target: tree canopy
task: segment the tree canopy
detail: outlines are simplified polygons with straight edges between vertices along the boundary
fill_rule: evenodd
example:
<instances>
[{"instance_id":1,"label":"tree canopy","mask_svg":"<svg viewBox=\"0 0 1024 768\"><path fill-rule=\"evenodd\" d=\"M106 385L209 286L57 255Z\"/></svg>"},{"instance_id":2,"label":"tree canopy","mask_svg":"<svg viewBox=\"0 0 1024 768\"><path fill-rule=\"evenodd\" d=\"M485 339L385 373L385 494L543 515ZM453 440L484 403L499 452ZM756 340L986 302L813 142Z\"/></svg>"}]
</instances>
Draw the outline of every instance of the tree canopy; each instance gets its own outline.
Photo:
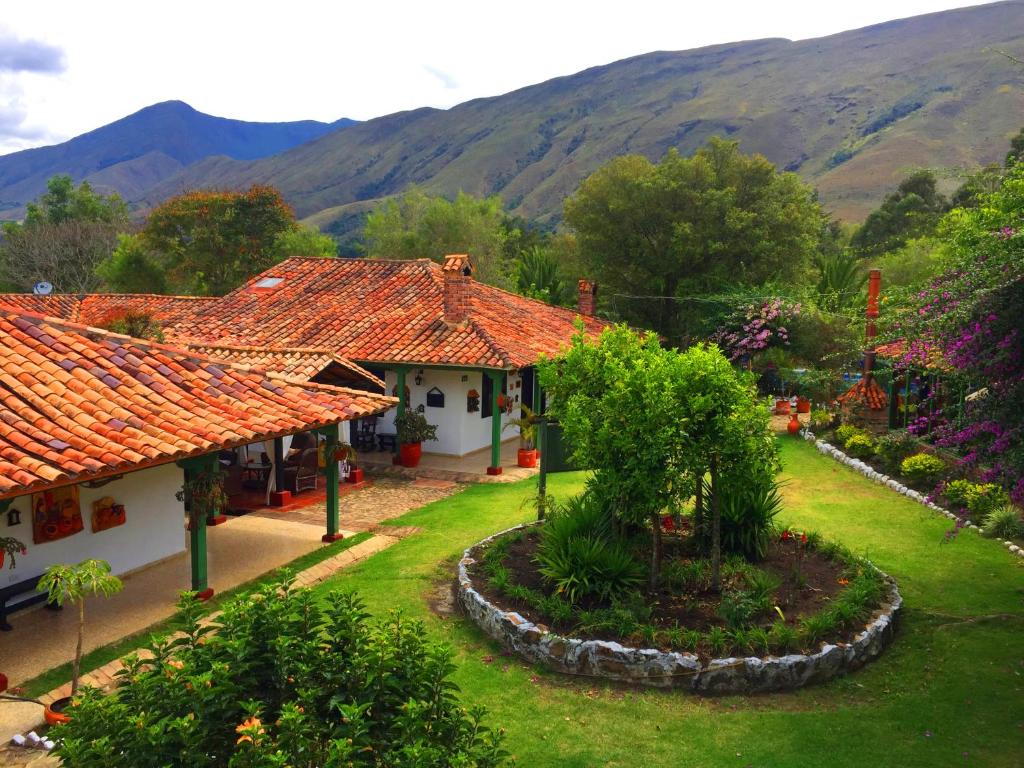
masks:
<instances>
[{"instance_id":1,"label":"tree canopy","mask_svg":"<svg viewBox=\"0 0 1024 768\"><path fill-rule=\"evenodd\" d=\"M95 274L95 267L111 253L117 241L117 234L128 227L128 210L122 199L116 194L106 196L95 192L86 181L76 187L70 175L60 175L49 179L46 192L36 201L29 203L24 223L10 222L3 225L3 241L0 245L0 285L8 290L27 291L40 280L50 282L58 292L90 292L98 287L99 279Z\"/></svg>"},{"instance_id":2,"label":"tree canopy","mask_svg":"<svg viewBox=\"0 0 1024 768\"><path fill-rule=\"evenodd\" d=\"M862 256L874 256L900 248L910 239L932 234L940 218L950 208L947 199L938 192L936 176L929 170L920 170L911 174L901 182L895 191L886 195L880 207L868 215L862 226L858 228L851 239L851 247Z\"/></svg>"},{"instance_id":3,"label":"tree canopy","mask_svg":"<svg viewBox=\"0 0 1024 768\"><path fill-rule=\"evenodd\" d=\"M616 307L623 319L677 341L699 333L702 308L684 300L739 285L754 286L781 275L803 276L824 230L824 217L811 189L791 173L779 173L765 157L740 153L737 142L715 138L691 157L683 157L673 149L657 164L635 154L616 158L587 178L565 205L565 220L577 233L581 260L589 275L605 285L604 295L620 294Z\"/></svg>"}]
</instances>

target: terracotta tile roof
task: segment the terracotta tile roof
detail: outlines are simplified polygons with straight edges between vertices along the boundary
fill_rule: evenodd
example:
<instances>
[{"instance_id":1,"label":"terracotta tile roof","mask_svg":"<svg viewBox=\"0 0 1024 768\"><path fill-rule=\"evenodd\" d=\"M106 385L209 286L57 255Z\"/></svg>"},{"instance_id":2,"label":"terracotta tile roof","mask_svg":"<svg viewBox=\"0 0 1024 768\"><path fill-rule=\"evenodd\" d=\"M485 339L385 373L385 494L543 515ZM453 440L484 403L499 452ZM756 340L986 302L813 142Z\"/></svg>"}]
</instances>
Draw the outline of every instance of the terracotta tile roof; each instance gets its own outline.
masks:
<instances>
[{"instance_id":1,"label":"terracotta tile roof","mask_svg":"<svg viewBox=\"0 0 1024 768\"><path fill-rule=\"evenodd\" d=\"M385 384L381 379L360 366L327 350L319 349L272 349L268 348L201 344L189 344L186 348L197 354L217 360L221 360L256 369L275 372L306 381L311 379L336 365L343 370L341 375L332 378L344 378L369 385L383 391Z\"/></svg>"},{"instance_id":2,"label":"terracotta tile roof","mask_svg":"<svg viewBox=\"0 0 1024 768\"><path fill-rule=\"evenodd\" d=\"M95 324L115 313L130 310L147 313L162 324L181 322L198 319L216 301L217 297L169 296L152 294L54 294L43 296L28 294L0 294L0 306L88 324Z\"/></svg>"},{"instance_id":3,"label":"terracotta tile roof","mask_svg":"<svg viewBox=\"0 0 1024 768\"><path fill-rule=\"evenodd\" d=\"M836 399L843 404L852 404L857 401L863 402L872 410L882 410L888 405L888 397L875 378L870 376L868 382L863 378Z\"/></svg>"},{"instance_id":4,"label":"terracotta tile roof","mask_svg":"<svg viewBox=\"0 0 1024 768\"><path fill-rule=\"evenodd\" d=\"M471 280L469 322L454 326L444 322L444 279L441 266L428 260L406 261L292 258L270 269L219 300L201 320L188 318L164 328L168 338L181 342L329 349L335 353L359 362L427 364L516 369L533 363L542 355L554 356L570 339L577 314L572 310L552 306ZM597 333L607 324L593 318L583 318L588 332ZM273 288L259 288L259 282L271 277L282 279Z\"/></svg>"},{"instance_id":5,"label":"terracotta tile roof","mask_svg":"<svg viewBox=\"0 0 1024 768\"><path fill-rule=\"evenodd\" d=\"M146 467L380 412L397 402L391 397L337 387L307 383L276 373L262 373L226 363L218 363L171 347L37 315L0 309L0 498Z\"/></svg>"}]
</instances>

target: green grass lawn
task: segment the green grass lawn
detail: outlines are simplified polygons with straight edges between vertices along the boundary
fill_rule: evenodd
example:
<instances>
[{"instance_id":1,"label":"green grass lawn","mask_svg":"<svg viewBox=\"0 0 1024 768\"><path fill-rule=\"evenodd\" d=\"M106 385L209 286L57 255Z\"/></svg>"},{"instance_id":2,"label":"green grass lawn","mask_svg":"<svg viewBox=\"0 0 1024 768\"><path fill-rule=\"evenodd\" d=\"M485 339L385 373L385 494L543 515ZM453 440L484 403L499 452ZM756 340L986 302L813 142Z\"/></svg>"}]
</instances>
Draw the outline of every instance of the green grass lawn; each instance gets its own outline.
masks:
<instances>
[{"instance_id":1,"label":"green grass lawn","mask_svg":"<svg viewBox=\"0 0 1024 768\"><path fill-rule=\"evenodd\" d=\"M466 703L486 705L491 723L507 729L507 745L521 766L929 766L1020 766L1024 732L1024 567L996 543L968 531L951 543L942 543L948 521L824 457L803 441L783 440L787 507L781 522L820 532L867 556L898 580L906 604L896 641L880 659L859 672L826 685L791 693L704 699L683 692L638 690L548 673L501 654L501 649L461 617L434 615L427 604L443 578L450 580L463 549L486 535L532 517L522 503L534 490L536 481L476 486L391 521L396 525L416 525L423 529L318 588L355 587L375 614L396 607L425 621L430 633L454 646L459 667L455 677ZM583 489L582 474L553 476L550 491L561 498Z\"/></svg>"}]
</instances>

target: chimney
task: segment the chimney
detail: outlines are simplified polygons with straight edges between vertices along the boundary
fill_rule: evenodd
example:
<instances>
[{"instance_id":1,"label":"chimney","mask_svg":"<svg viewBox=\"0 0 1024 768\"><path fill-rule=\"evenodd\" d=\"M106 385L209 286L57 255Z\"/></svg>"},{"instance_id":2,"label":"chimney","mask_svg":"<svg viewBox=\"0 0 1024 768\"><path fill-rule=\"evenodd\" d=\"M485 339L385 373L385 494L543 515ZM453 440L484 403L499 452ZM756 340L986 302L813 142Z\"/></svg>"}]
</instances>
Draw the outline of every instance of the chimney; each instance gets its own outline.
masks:
<instances>
[{"instance_id":1,"label":"chimney","mask_svg":"<svg viewBox=\"0 0 1024 768\"><path fill-rule=\"evenodd\" d=\"M583 316L594 317L596 311L597 283L584 279L578 281L578 313Z\"/></svg>"},{"instance_id":2,"label":"chimney","mask_svg":"<svg viewBox=\"0 0 1024 768\"><path fill-rule=\"evenodd\" d=\"M444 322L450 326L462 325L468 321L470 309L470 285L473 268L469 255L463 254L446 255L442 269L443 275L443 302Z\"/></svg>"}]
</instances>

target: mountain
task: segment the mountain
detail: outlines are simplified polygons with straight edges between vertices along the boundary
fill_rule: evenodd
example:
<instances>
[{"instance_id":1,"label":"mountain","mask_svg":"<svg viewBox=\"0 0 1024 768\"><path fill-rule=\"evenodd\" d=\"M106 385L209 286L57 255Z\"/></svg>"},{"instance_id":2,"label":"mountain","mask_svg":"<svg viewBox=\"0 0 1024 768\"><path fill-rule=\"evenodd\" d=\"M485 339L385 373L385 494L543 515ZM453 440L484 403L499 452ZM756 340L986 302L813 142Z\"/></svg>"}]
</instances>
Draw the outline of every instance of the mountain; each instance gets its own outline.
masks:
<instances>
[{"instance_id":1,"label":"mountain","mask_svg":"<svg viewBox=\"0 0 1024 768\"><path fill-rule=\"evenodd\" d=\"M477 99L446 110L422 109L369 120L271 157L254 161L202 160L145 194L149 204L187 188L212 183L241 186L259 181L277 186L300 214L327 229L346 229L368 200L394 194L413 182L440 193L501 194L512 212L543 221L557 220L563 201L587 175L616 155L632 152L656 159L672 146L689 154L714 134L736 138L745 152L758 152L817 186L825 205L842 219L860 220L909 169L923 166L958 170L1003 157L1009 137L1024 125L1024 69L995 49L1024 60L1024 3L1017 0L909 18L811 40L763 39L678 52L656 52L597 67L492 98Z\"/></svg>"},{"instance_id":2,"label":"mountain","mask_svg":"<svg viewBox=\"0 0 1024 768\"><path fill-rule=\"evenodd\" d=\"M128 200L142 196L147 190L204 158L219 156L241 160L251 160L276 154L354 123L344 118L334 123L325 123L312 120L280 123L246 122L207 115L180 101L169 101L147 107L129 116L58 145L31 149L0 156L0 208L12 215L45 190L46 181L55 174L68 173L78 180L86 180L103 191L115 190Z\"/></svg>"}]
</instances>

